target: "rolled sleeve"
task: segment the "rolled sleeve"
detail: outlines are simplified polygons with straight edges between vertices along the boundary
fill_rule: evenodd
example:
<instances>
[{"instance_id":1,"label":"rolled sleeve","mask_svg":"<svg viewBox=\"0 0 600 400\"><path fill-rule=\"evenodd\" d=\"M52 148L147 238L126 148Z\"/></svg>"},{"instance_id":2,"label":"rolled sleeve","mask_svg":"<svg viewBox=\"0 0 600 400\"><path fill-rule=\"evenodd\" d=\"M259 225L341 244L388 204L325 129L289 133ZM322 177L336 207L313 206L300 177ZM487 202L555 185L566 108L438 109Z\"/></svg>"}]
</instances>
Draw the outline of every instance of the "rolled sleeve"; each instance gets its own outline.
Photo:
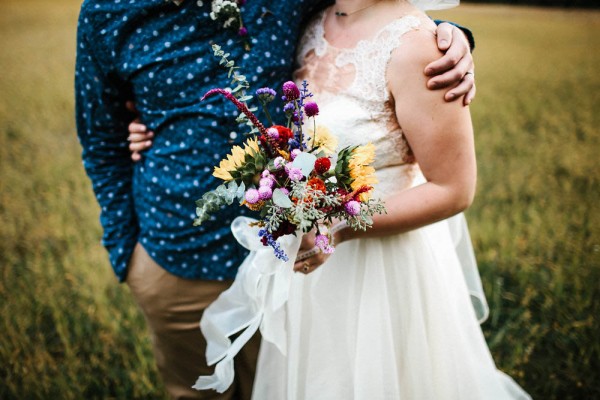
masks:
<instances>
[{"instance_id":1,"label":"rolled sleeve","mask_svg":"<svg viewBox=\"0 0 600 400\"><path fill-rule=\"evenodd\" d=\"M96 198L101 208L100 220L104 231L102 242L108 251L113 270L121 282L125 279L129 260L137 240L139 230L133 202L132 185L133 166L128 149L127 134L127 124L132 118L125 108L125 99L130 98L127 85L118 79L117 75L103 71L84 34L79 31L78 36L75 78L76 110L76 122L78 135L82 148L83 165L91 181Z\"/></svg>"}]
</instances>

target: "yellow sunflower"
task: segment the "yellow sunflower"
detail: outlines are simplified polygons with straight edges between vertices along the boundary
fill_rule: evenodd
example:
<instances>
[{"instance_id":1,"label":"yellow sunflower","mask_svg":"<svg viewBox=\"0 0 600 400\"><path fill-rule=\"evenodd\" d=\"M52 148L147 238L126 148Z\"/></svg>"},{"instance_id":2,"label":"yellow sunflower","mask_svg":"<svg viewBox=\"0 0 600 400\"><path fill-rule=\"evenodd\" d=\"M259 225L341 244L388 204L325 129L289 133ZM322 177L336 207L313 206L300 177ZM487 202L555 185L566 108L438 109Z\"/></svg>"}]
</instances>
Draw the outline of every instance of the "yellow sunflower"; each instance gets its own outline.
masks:
<instances>
[{"instance_id":1,"label":"yellow sunflower","mask_svg":"<svg viewBox=\"0 0 600 400\"><path fill-rule=\"evenodd\" d=\"M354 190L357 190L364 186L368 186L371 187L376 184L378 180L375 174L375 169L369 165L374 161L375 155L375 147L371 142L369 144L355 148L352 152L352 155L348 163L350 177L354 179L350 187ZM370 198L370 191L361 194L360 197L363 202Z\"/></svg>"},{"instance_id":2,"label":"yellow sunflower","mask_svg":"<svg viewBox=\"0 0 600 400\"><path fill-rule=\"evenodd\" d=\"M257 139L248 139L244 145L244 148L237 146L233 146L231 154L226 155L228 156L220 162L219 166L214 168L213 176L214 176L225 181L229 181L234 180L230 172L237 170L240 167L244 165L246 155L252 155L259 152L259 147Z\"/></svg>"}]
</instances>

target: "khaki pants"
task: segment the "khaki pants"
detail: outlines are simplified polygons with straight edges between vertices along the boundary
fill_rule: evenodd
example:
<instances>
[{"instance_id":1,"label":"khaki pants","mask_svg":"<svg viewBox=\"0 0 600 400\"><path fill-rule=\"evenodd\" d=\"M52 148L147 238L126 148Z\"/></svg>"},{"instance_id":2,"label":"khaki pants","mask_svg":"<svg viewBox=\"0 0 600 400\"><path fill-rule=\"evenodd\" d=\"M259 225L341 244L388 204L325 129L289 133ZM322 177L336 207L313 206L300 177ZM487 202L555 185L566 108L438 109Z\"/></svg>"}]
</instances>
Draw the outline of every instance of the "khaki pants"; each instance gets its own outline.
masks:
<instances>
[{"instance_id":1,"label":"khaki pants","mask_svg":"<svg viewBox=\"0 0 600 400\"><path fill-rule=\"evenodd\" d=\"M191 388L199 375L211 375L214 369L206 365L205 353L206 343L198 325L203 311L224 290L230 286L231 282L225 282L182 279L167 272L153 261L142 246L138 243L130 261L127 282L136 301L142 310L150 329L157 366L162 377L167 391L173 399L250 399L260 341L258 334L249 341L235 358L236 379L227 392L220 394L213 390L197 391Z\"/></svg>"}]
</instances>

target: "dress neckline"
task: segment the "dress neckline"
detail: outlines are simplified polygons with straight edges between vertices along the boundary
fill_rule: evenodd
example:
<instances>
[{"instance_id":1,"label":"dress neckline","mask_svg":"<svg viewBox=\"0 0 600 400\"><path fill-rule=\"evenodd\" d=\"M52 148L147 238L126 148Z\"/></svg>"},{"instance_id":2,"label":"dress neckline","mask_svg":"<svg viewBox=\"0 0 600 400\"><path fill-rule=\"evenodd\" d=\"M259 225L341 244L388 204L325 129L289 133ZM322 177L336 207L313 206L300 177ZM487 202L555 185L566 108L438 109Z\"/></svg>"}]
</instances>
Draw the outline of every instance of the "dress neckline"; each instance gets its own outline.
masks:
<instances>
[{"instance_id":1,"label":"dress neckline","mask_svg":"<svg viewBox=\"0 0 600 400\"><path fill-rule=\"evenodd\" d=\"M328 11L331 7L322 11L318 26L320 39L327 47L340 52L350 52L354 51L362 45L368 43L372 43L384 32L404 20L413 18L418 19L417 14L414 12L405 14L388 22L378 29L371 37L358 40L353 46L347 47L339 47L332 44L325 36L325 21L327 17Z\"/></svg>"}]
</instances>

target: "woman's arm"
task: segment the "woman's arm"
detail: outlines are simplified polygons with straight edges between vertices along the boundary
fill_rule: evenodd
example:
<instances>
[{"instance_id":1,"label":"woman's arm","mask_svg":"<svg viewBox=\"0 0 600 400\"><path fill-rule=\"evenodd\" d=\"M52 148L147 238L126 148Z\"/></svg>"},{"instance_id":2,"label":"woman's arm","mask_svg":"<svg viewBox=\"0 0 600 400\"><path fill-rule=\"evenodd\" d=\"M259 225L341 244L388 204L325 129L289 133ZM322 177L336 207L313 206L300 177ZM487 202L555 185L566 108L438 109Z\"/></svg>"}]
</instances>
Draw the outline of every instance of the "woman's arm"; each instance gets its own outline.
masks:
<instances>
[{"instance_id":1,"label":"woman's arm","mask_svg":"<svg viewBox=\"0 0 600 400\"><path fill-rule=\"evenodd\" d=\"M448 103L426 88L426 81L421 72L425 65L439 56L432 33L423 30L407 33L401 47L393 54L389 71L395 71L393 75L388 76L389 84L395 102L396 114L401 127L427 182L421 185L402 192L386 200L387 215L374 217L374 226L365 233L357 232L348 229L342 230L344 238L384 235L408 231L449 217L465 209L470 205L475 191L476 169L472 127L469 109L458 103Z\"/></svg>"}]
</instances>

